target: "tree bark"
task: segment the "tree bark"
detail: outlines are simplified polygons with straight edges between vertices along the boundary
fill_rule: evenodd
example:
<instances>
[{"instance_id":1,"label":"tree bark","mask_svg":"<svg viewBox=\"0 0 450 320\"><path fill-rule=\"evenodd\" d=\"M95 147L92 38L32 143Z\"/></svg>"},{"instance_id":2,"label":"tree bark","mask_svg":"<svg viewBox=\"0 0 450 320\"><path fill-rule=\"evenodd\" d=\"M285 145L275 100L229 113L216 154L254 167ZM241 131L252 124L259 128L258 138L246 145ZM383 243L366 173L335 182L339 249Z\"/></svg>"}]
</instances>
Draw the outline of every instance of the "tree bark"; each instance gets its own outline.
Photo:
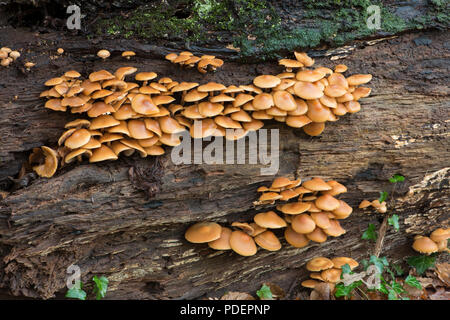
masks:
<instances>
[{"instance_id":1,"label":"tree bark","mask_svg":"<svg viewBox=\"0 0 450 320\"><path fill-rule=\"evenodd\" d=\"M92 46L77 39L62 38L55 44L60 35L52 33L36 36L23 30L10 30L7 40L16 39L15 47L32 50L23 56L38 63L29 73L18 64L0 71L0 140L0 181L6 197L0 202L0 286L12 295L47 299L66 292L66 268L73 263L81 267L83 283L89 283L93 275L106 275L110 282L107 298L170 299L217 297L227 291L254 291L264 282L276 283L287 291L308 277L304 264L314 256L349 256L358 260L368 257L368 252L373 252L374 244L360 239L369 222L379 226L383 217L379 214L368 214L356 208L361 200L378 198L378 191L389 190L388 178L397 172L407 178L397 189L396 200L388 212L394 212L400 216L400 232L388 228L381 254L397 261L414 253L411 248L413 235L427 234L438 226L448 226L450 221L449 87L449 59L448 34L436 31L403 35L369 45L363 42L352 50L344 49L344 58L335 61L322 52L315 65L331 67L341 62L349 66L349 73L373 73L371 96L362 100L362 111L328 124L320 137L312 138L297 130L275 122L268 122L266 128L280 128L280 169L277 175L306 179L316 176L339 181L348 187L348 192L340 197L354 208L353 214L341 223L348 233L321 244L313 244L301 249L292 248L282 239L283 248L275 253L261 250L254 257L241 257L234 253L213 251L206 245L195 245L184 240L184 232L192 223L207 220L228 224L234 221L251 221L255 213L274 208L272 206L254 207L258 186L270 184L274 176L260 176L261 165L173 165L169 152L160 158L162 176L157 194L149 199L145 190L151 177L148 173L157 163L155 159L134 157L106 163L68 165L50 179L36 178L32 174L16 180L17 174L33 147L54 146L66 122L75 119L74 115L46 110L39 96L45 81L70 69L86 74L103 68L112 71L121 66L129 65L180 81L219 82L229 85L247 84L256 76L264 73L277 74L283 70L274 61L261 64L241 64L226 61L218 72L203 76L192 70L179 69L161 58L165 51L155 47L151 54L146 47L132 41L114 42L115 50L111 58L101 62L94 55L97 49L114 44L105 40ZM124 49L135 49L138 57L125 63L118 51ZM57 59L48 59L58 47L65 47L67 54ZM431 40L427 45L415 44L419 36Z\"/></svg>"}]
</instances>

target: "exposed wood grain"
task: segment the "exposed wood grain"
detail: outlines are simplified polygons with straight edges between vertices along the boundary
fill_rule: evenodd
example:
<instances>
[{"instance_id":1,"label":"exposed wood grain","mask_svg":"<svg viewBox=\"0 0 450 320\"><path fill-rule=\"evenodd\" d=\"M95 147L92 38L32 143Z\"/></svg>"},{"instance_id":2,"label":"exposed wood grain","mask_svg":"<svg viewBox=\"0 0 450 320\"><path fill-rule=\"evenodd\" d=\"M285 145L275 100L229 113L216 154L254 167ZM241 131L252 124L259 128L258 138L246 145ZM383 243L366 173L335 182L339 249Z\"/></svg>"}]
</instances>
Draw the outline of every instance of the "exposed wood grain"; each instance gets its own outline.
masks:
<instances>
[{"instance_id":1,"label":"exposed wood grain","mask_svg":"<svg viewBox=\"0 0 450 320\"><path fill-rule=\"evenodd\" d=\"M258 210L253 207L257 187L273 180L272 176L260 176L260 165L174 165L167 154L162 159L164 173L159 193L149 200L144 192L134 187L128 176L130 167L149 168L152 160L133 158L110 163L73 165L58 172L53 178L32 180L30 184L9 194L0 203L0 285L15 295L48 298L65 291L66 267L74 263L81 267L84 283L95 274L105 274L111 282L108 298L137 298L141 299L190 298L219 295L228 290L254 290L265 281L276 283L287 291L293 280L307 276L304 267L306 261L315 256L347 255L357 259L366 258L373 244L359 240L369 221L379 226L382 217L357 210L342 223L347 233L341 237L300 249L291 248L283 241L283 249L277 252L261 251L254 257L241 257L229 252L214 252L206 246L187 243L183 237L185 229L195 221L210 220L225 223L250 220ZM355 209L362 199L375 199L380 191L389 188L388 177L395 173L402 173L407 178L397 191L401 198L393 209L400 216L400 232L387 231L382 252L396 258L413 254L410 247L413 234L425 233L450 223L450 150L449 143L450 109L448 84L450 55L445 32L431 32L424 35L433 40L429 46L416 46L412 40L419 35L407 35L354 50L345 59L330 61L329 57L316 59L318 65L331 66L341 63L348 64L350 73L372 73L372 96L363 100L361 113L346 116L334 123L329 124L321 137L309 138L303 132L270 122L266 128L280 128L280 175L305 178L319 176L344 183L350 191L341 197ZM34 49L29 55L39 64L29 73L22 73L18 65L0 71L0 140L0 180L4 189L10 186L8 176L15 177L33 147L55 144L64 124L75 116L46 110L38 96L45 80L70 68L85 73L103 68L111 70L127 64L176 79L202 82L213 81L238 84L248 83L257 74L281 72L281 68L274 63L243 65L228 61L218 73L202 76L195 72L178 69L166 62L149 56L140 56L128 63L116 56L104 61L69 50L69 55L52 61L40 54L53 50L55 46L37 45L45 39L25 33L16 46Z\"/></svg>"}]
</instances>

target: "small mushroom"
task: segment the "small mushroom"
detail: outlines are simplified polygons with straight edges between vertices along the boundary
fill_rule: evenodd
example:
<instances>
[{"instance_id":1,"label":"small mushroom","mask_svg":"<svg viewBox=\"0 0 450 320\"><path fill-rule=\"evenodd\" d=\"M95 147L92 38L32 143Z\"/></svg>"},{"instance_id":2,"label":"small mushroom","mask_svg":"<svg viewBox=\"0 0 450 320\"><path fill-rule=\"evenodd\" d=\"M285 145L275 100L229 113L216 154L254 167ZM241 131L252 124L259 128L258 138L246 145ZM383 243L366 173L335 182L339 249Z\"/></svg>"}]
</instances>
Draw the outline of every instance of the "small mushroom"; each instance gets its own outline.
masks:
<instances>
[{"instance_id":1,"label":"small mushroom","mask_svg":"<svg viewBox=\"0 0 450 320\"><path fill-rule=\"evenodd\" d=\"M295 216L292 220L291 225L292 228L295 232L303 234L307 234L313 232L316 227L316 225L313 219L307 214L300 214Z\"/></svg>"},{"instance_id":2,"label":"small mushroom","mask_svg":"<svg viewBox=\"0 0 450 320\"><path fill-rule=\"evenodd\" d=\"M301 248L307 246L310 240L304 234L298 233L293 230L291 226L288 226L285 231L284 236L287 242L291 245L297 248Z\"/></svg>"},{"instance_id":3,"label":"small mushroom","mask_svg":"<svg viewBox=\"0 0 450 320\"><path fill-rule=\"evenodd\" d=\"M306 267L307 271L317 272L333 268L334 264L331 260L325 257L316 257L307 262Z\"/></svg>"},{"instance_id":4,"label":"small mushroom","mask_svg":"<svg viewBox=\"0 0 450 320\"><path fill-rule=\"evenodd\" d=\"M208 242L208 246L213 249L218 250L229 250L231 249L230 242L230 238L232 231L231 229L224 227L221 228L221 233L219 238L210 242Z\"/></svg>"},{"instance_id":5,"label":"small mushroom","mask_svg":"<svg viewBox=\"0 0 450 320\"><path fill-rule=\"evenodd\" d=\"M281 249L281 244L279 240L272 231L267 230L260 234L256 236L255 235L254 241L261 247L269 251L276 251Z\"/></svg>"},{"instance_id":6,"label":"small mushroom","mask_svg":"<svg viewBox=\"0 0 450 320\"><path fill-rule=\"evenodd\" d=\"M351 258L347 257L337 257L330 260L333 262L334 268L336 268L341 269L347 263L352 271L354 269L359 265L357 261Z\"/></svg>"},{"instance_id":7,"label":"small mushroom","mask_svg":"<svg viewBox=\"0 0 450 320\"><path fill-rule=\"evenodd\" d=\"M449 228L443 229L445 228L438 228L432 232L430 236L431 240L437 243L448 240L450 237L450 230Z\"/></svg>"},{"instance_id":8,"label":"small mushroom","mask_svg":"<svg viewBox=\"0 0 450 320\"><path fill-rule=\"evenodd\" d=\"M135 52L131 51L125 51L123 52L122 53L122 57L124 57L129 60L131 57L136 55Z\"/></svg>"},{"instance_id":9,"label":"small mushroom","mask_svg":"<svg viewBox=\"0 0 450 320\"><path fill-rule=\"evenodd\" d=\"M251 236L250 236L246 233L242 231L236 230L238 231L233 231L231 234L229 244L230 242L231 249L240 255L245 256L251 256L256 254L257 252L257 248L255 242Z\"/></svg>"},{"instance_id":10,"label":"small mushroom","mask_svg":"<svg viewBox=\"0 0 450 320\"><path fill-rule=\"evenodd\" d=\"M32 155L30 157L30 164L31 164L37 161L39 164L32 167L33 169L39 176L48 178L52 177L55 173L57 169L58 165L58 155L56 151L46 146L42 146L41 148L35 148Z\"/></svg>"},{"instance_id":11,"label":"small mushroom","mask_svg":"<svg viewBox=\"0 0 450 320\"><path fill-rule=\"evenodd\" d=\"M218 224L213 222L199 222L189 227L185 233L186 240L192 243L204 243L213 241L219 239L221 236L222 231L222 227Z\"/></svg>"},{"instance_id":12,"label":"small mushroom","mask_svg":"<svg viewBox=\"0 0 450 320\"><path fill-rule=\"evenodd\" d=\"M97 53L97 56L103 59L105 59L109 57L110 56L110 52L108 50L104 49L101 49L103 50L99 50Z\"/></svg>"},{"instance_id":13,"label":"small mushroom","mask_svg":"<svg viewBox=\"0 0 450 320\"><path fill-rule=\"evenodd\" d=\"M428 237L422 237L415 239L415 240L412 246L413 249L418 252L429 255L430 254L438 251L438 246L433 240Z\"/></svg>"},{"instance_id":14,"label":"small mushroom","mask_svg":"<svg viewBox=\"0 0 450 320\"><path fill-rule=\"evenodd\" d=\"M278 216L275 212L271 211L267 211L269 212L265 212L259 213L254 216L254 220L257 225L263 228L268 228L272 229L277 228L282 228L287 226L285 220Z\"/></svg>"},{"instance_id":15,"label":"small mushroom","mask_svg":"<svg viewBox=\"0 0 450 320\"><path fill-rule=\"evenodd\" d=\"M27 61L29 62L25 62L24 65L27 70L30 71L30 69L36 65L35 63L31 62Z\"/></svg>"}]
</instances>

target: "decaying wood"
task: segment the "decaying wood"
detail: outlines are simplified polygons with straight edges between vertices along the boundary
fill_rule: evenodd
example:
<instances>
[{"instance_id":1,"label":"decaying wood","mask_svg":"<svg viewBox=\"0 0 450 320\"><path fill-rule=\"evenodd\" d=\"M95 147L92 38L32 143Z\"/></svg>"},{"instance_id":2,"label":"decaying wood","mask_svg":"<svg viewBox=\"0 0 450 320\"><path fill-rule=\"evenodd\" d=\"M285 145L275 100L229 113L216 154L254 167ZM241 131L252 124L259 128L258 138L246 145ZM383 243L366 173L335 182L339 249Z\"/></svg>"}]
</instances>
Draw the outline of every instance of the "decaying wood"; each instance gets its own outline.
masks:
<instances>
[{"instance_id":1,"label":"decaying wood","mask_svg":"<svg viewBox=\"0 0 450 320\"><path fill-rule=\"evenodd\" d=\"M72 165L62 169L52 179L32 179L20 185L21 179L12 182L33 147L55 145L65 123L76 116L44 109L39 95L45 80L69 69L76 69L84 74L103 68L113 70L120 66L130 65L178 80L203 82L214 81L230 84L247 84L257 74L282 72L276 63L242 65L227 61L219 72L203 76L192 70L179 69L163 60L139 56L127 63L116 54L104 62L94 58L95 49L86 47L80 54L75 49L60 58L49 60L48 54L66 43L51 44L52 34L37 37L24 33L14 45L34 50L24 55L38 63L29 73L16 65L0 70L0 140L0 178L2 189L8 192L0 203L0 286L13 295L48 298L65 291L66 268L73 263L80 266L85 284L94 275L104 274L111 281L107 298L173 299L219 296L224 292L256 290L263 282L274 282L287 291L295 280L306 278L305 262L315 256L350 256L358 260L364 258L373 250L373 244L360 239L369 222L380 226L382 215L357 210L342 223L347 234L297 250L283 242L283 248L277 252L260 251L254 257L242 257L230 252L215 252L206 246L187 243L183 236L187 227L197 221L210 220L225 224L235 221L249 221L255 213L271 206L255 209L251 203L257 198L256 188L269 183L274 177L260 175L260 165L173 165L168 154L161 157L162 175L158 191L150 200L147 196L145 174L130 180L130 171L144 173L154 165L154 160L135 157L108 163ZM269 123L267 128L280 128L280 174L304 179L315 176L336 180L346 185L349 192L339 197L356 209L361 200L375 198L388 187L391 174L402 173L407 179L397 188L400 198L393 209L400 218L400 231L387 230L382 253L395 259L414 254L410 247L415 234L429 232L438 226L448 226L450 221L449 88L449 51L446 33L431 32L404 36L352 50L345 59L316 58L316 64L330 67L340 63L348 64L350 73L373 73L371 97L363 99L361 111L329 124L321 137L307 137L303 132L275 123ZM419 36L427 37L433 41L428 46L417 45L412 41ZM20 188L10 193L11 187L19 184ZM74 38L68 45L78 42Z\"/></svg>"}]
</instances>

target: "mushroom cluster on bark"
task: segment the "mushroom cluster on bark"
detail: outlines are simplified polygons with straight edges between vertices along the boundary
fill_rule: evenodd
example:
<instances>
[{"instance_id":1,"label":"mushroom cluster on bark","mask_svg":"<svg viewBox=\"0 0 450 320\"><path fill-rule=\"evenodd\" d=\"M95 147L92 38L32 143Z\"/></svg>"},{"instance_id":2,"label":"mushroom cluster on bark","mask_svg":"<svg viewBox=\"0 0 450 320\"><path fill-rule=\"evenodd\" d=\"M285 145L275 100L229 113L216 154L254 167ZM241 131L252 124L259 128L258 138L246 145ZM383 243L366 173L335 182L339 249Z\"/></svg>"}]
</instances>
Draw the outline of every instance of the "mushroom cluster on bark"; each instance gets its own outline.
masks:
<instances>
[{"instance_id":1,"label":"mushroom cluster on bark","mask_svg":"<svg viewBox=\"0 0 450 320\"><path fill-rule=\"evenodd\" d=\"M71 162L76 158L81 161L83 155L88 157L90 162L118 159L119 153L128 156L137 151L143 157L165 154L164 146L178 146L181 142L179 132L188 131L193 138L205 138L211 136L220 136L230 140L236 140L246 136L251 131L259 130L265 124L261 121L274 119L296 128L302 127L307 134L314 136L322 132L326 121L335 121L342 115L359 111L359 99L368 95L371 89L357 86L370 81L372 75L355 75L345 78L342 74L323 67L312 70L304 69L315 62L305 54L296 53L297 58L295 67L302 69L296 73L288 72L277 75L259 75L249 85L229 86L214 82L203 84L192 82L178 82L166 77L158 78L155 72L138 72L136 67L120 67L114 73L104 70L94 71L85 79L75 70L68 71L61 76L50 79L44 83L49 88L39 95L46 98L45 108L57 111L69 111L75 114L86 114L90 119L79 119L69 123L58 142L59 146L58 153L63 159L62 164ZM106 50L99 50L99 56L106 58L110 53ZM183 52L176 57L194 57L191 53ZM216 60L211 56L202 56L199 61L206 60ZM341 66L334 71L347 70ZM134 74L135 81L128 80Z\"/></svg>"},{"instance_id":2,"label":"mushroom cluster on bark","mask_svg":"<svg viewBox=\"0 0 450 320\"><path fill-rule=\"evenodd\" d=\"M324 257L316 257L307 262L306 269L311 272L310 277L312 279L305 280L300 284L304 287L314 289L317 285L321 283L325 283L329 286L331 291L333 291L337 282L341 281L342 267L347 264L351 270L355 269L359 264L356 260L348 257L336 257L331 259Z\"/></svg>"},{"instance_id":3,"label":"mushroom cluster on bark","mask_svg":"<svg viewBox=\"0 0 450 320\"><path fill-rule=\"evenodd\" d=\"M287 203L277 205L276 209L285 215L281 216L274 211L260 212L253 217L253 222L234 222L230 225L236 230L225 227L213 222L202 222L195 224L188 229L185 236L186 240L195 243L207 243L212 248L218 250L227 250L231 249L242 256L250 256L257 253L257 246L270 251L280 250L282 246L279 239L271 229L278 229L285 228L284 235L286 242L295 247L300 248L307 246L310 241L321 243L325 242L328 236L337 237L343 235L345 231L338 221L347 218L352 212L352 208L345 202L334 197L347 191L346 187L336 181L325 181L317 177L301 184L301 179L291 180L285 177L280 177L275 179L270 187L261 187L257 190L263 193L255 204L274 204L278 199ZM212 228L214 228L214 237L210 237ZM200 237L199 234L208 235L208 237ZM298 200L293 202L286 202L291 199Z\"/></svg>"},{"instance_id":4,"label":"mushroom cluster on bark","mask_svg":"<svg viewBox=\"0 0 450 320\"><path fill-rule=\"evenodd\" d=\"M204 74L208 72L208 70L214 71L219 68L223 65L223 60L219 59L212 55L203 55L200 57L194 55L190 52L184 51L178 54L174 53L170 53L165 56L165 59L175 64L178 64L183 67L192 68L196 66L199 72Z\"/></svg>"},{"instance_id":5,"label":"mushroom cluster on bark","mask_svg":"<svg viewBox=\"0 0 450 320\"><path fill-rule=\"evenodd\" d=\"M365 199L360 203L359 208L361 209L365 209L371 207L375 208L376 211L380 213L386 213L387 211L387 206L386 201L379 202L381 201L378 199L371 201Z\"/></svg>"},{"instance_id":6,"label":"mushroom cluster on bark","mask_svg":"<svg viewBox=\"0 0 450 320\"><path fill-rule=\"evenodd\" d=\"M8 66L15 61L21 56L19 52L20 51L12 50L11 48L7 47L3 47L1 48L0 49L0 65L4 67L6 67Z\"/></svg>"},{"instance_id":7,"label":"mushroom cluster on bark","mask_svg":"<svg viewBox=\"0 0 450 320\"><path fill-rule=\"evenodd\" d=\"M432 232L429 237L418 235L414 238L414 241L412 247L417 252L428 255L437 252L450 252L448 245L448 240L450 237L450 228L438 228Z\"/></svg>"}]
</instances>

